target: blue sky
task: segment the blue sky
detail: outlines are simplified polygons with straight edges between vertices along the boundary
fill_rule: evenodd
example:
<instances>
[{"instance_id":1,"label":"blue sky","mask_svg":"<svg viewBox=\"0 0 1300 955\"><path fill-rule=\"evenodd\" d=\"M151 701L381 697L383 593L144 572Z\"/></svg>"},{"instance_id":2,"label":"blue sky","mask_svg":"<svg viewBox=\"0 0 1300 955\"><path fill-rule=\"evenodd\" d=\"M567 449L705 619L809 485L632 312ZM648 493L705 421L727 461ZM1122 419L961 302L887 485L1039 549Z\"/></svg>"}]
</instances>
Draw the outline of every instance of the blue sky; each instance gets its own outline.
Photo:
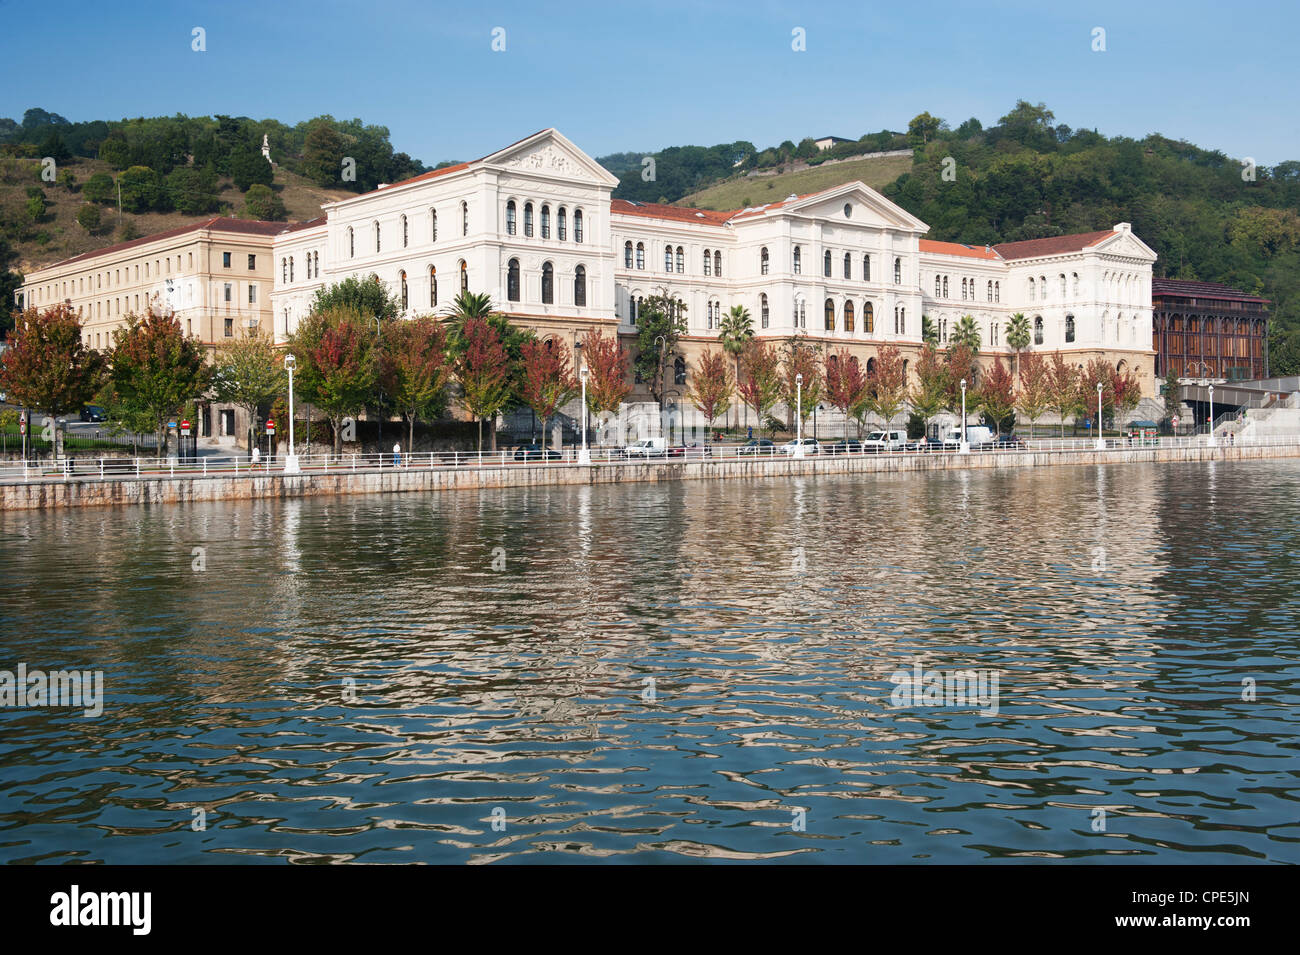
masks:
<instances>
[{"instance_id":1,"label":"blue sky","mask_svg":"<svg viewBox=\"0 0 1300 955\"><path fill-rule=\"evenodd\" d=\"M225 113L294 122L324 113L389 126L394 146L426 162L477 157L544 127L556 126L590 154L747 140L760 148L807 135L857 136L884 128L901 129L923 109L957 124L973 115L990 126L1020 98L1045 102L1067 125L1138 137L1153 131L1266 164L1300 158L1300 134L1292 99L1300 83L1300 60L1294 48L1300 4L1273 1L1247 4L1142 2L1070 4L1006 0L977 3L874 2L653 2L477 3L238 0L217 4L136 2L46 4L0 0L0 115L17 119L35 105L77 120L149 115ZM191 51L191 30L205 28L207 52ZM1106 52L1092 51L1093 27L1105 28ZM794 28L806 31L806 52L790 49ZM505 52L490 49L495 27L505 28Z\"/></svg>"}]
</instances>

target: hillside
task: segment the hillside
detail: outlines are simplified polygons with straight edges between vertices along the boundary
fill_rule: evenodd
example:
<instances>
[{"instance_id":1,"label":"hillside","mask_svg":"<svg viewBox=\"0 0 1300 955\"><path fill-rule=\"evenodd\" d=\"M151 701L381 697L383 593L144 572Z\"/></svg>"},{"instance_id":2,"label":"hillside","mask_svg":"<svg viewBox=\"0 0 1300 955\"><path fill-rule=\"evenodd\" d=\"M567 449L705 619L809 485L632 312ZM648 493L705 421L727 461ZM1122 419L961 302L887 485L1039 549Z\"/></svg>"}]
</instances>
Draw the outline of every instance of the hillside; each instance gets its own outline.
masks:
<instances>
[{"instance_id":1,"label":"hillside","mask_svg":"<svg viewBox=\"0 0 1300 955\"><path fill-rule=\"evenodd\" d=\"M908 156L880 156L854 160L845 160L791 170L787 167L778 167L787 170L771 175L740 175L684 197L675 204L715 210L728 210L778 201L792 194L804 194L814 192L847 182L858 180L875 189L881 189L912 168L912 158Z\"/></svg>"},{"instance_id":2,"label":"hillside","mask_svg":"<svg viewBox=\"0 0 1300 955\"><path fill-rule=\"evenodd\" d=\"M147 235L209 218L213 212L189 215L177 211L163 212L123 213L119 228L115 204L101 204L102 227L92 233L77 223L77 212L87 204L81 188L94 173L114 174L109 164L100 159L72 158L59 164L58 169L75 177L75 186L41 182L39 160L4 158L0 160L0 217L18 216L25 203L27 187L41 185L46 198L46 211L18 241L10 240L10 248L18 256L11 267L21 272L121 241L124 235ZM287 222L306 220L320 215L321 203L348 197L354 193L323 188L282 167L276 167L272 188L285 206ZM243 195L229 177L218 179L216 194L220 206L218 214L243 214Z\"/></svg>"}]
</instances>

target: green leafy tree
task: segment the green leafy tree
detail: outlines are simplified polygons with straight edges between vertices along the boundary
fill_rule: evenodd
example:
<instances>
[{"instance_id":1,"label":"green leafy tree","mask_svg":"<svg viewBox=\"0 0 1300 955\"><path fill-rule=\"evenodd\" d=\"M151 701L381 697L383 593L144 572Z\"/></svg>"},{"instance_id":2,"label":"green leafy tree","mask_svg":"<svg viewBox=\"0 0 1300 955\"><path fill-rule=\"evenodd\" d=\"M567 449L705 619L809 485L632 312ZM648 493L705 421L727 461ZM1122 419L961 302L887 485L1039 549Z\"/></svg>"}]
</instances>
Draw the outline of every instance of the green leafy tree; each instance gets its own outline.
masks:
<instances>
[{"instance_id":1,"label":"green leafy tree","mask_svg":"<svg viewBox=\"0 0 1300 955\"><path fill-rule=\"evenodd\" d=\"M165 182L165 191L169 202L176 210L186 215L199 215L216 211L219 206L216 188L217 184L215 173L210 170L204 170L182 166L174 169L167 176Z\"/></svg>"},{"instance_id":2,"label":"green leafy tree","mask_svg":"<svg viewBox=\"0 0 1300 955\"><path fill-rule=\"evenodd\" d=\"M135 214L166 208L166 194L161 177L152 169L142 166L132 166L119 174L118 183L121 194L121 204L124 211Z\"/></svg>"},{"instance_id":3,"label":"green leafy tree","mask_svg":"<svg viewBox=\"0 0 1300 955\"><path fill-rule=\"evenodd\" d=\"M720 324L719 339L725 352L733 358L735 381L740 381L740 358L749 342L754 336L753 322L749 311L742 305L735 305L724 315Z\"/></svg>"},{"instance_id":4,"label":"green leafy tree","mask_svg":"<svg viewBox=\"0 0 1300 955\"><path fill-rule=\"evenodd\" d=\"M926 144L941 130L947 128L946 122L924 111L909 122L908 131L908 141L915 146L922 146Z\"/></svg>"},{"instance_id":5,"label":"green leafy tree","mask_svg":"<svg viewBox=\"0 0 1300 955\"><path fill-rule=\"evenodd\" d=\"M949 388L949 370L941 358L934 343L927 342L923 347L916 368L916 383L913 388L909 399L913 412L922 420L925 430L928 431L930 421L943 410L948 400Z\"/></svg>"},{"instance_id":6,"label":"green leafy tree","mask_svg":"<svg viewBox=\"0 0 1300 955\"><path fill-rule=\"evenodd\" d=\"M461 330L461 346L455 362L455 374L461 390L461 403L465 409L478 423L478 450L483 448L482 422L486 418L492 419L508 405L514 392L514 386L511 380L511 363L504 342L486 318L475 316L468 319ZM492 429L491 449L495 451L495 429Z\"/></svg>"},{"instance_id":7,"label":"green leafy tree","mask_svg":"<svg viewBox=\"0 0 1300 955\"><path fill-rule=\"evenodd\" d=\"M661 290L660 294L646 298L638 314L638 350L633 364L639 376L647 382L653 401L662 405L664 390L664 369L668 356L673 355L682 335L687 331L686 305L669 296L666 290Z\"/></svg>"},{"instance_id":8,"label":"green leafy tree","mask_svg":"<svg viewBox=\"0 0 1300 955\"><path fill-rule=\"evenodd\" d=\"M244 411L248 419L247 448L251 452L255 442L254 427L261 410L269 407L274 400L287 391L287 374L283 366L282 355L267 336L254 332L234 339L217 350L212 367L212 389L217 400L235 405Z\"/></svg>"},{"instance_id":9,"label":"green leafy tree","mask_svg":"<svg viewBox=\"0 0 1300 955\"><path fill-rule=\"evenodd\" d=\"M344 419L357 417L373 400L380 370L375 335L370 321L351 307L333 306L321 311L313 310L301 323L288 344L297 361L295 383L304 400L322 412L330 423L333 433L335 455L342 454L342 432Z\"/></svg>"},{"instance_id":10,"label":"green leafy tree","mask_svg":"<svg viewBox=\"0 0 1300 955\"><path fill-rule=\"evenodd\" d=\"M371 320L389 321L397 318L401 312L400 300L391 293L387 285L375 276L364 278L349 276L341 281L320 289L316 292L311 305L311 311L323 313L349 309L359 316Z\"/></svg>"},{"instance_id":11,"label":"green leafy tree","mask_svg":"<svg viewBox=\"0 0 1300 955\"><path fill-rule=\"evenodd\" d=\"M962 315L957 323L953 333L950 338L950 346L964 346L974 353L978 353L982 344L980 328L975 318L970 315Z\"/></svg>"},{"instance_id":12,"label":"green leafy tree","mask_svg":"<svg viewBox=\"0 0 1300 955\"><path fill-rule=\"evenodd\" d=\"M781 357L776 348L767 342L751 340L742 353L740 363L744 378L738 383L738 390L742 399L755 413L756 419L761 426L769 420L771 410L781 398L783 387L780 369Z\"/></svg>"},{"instance_id":13,"label":"green leafy tree","mask_svg":"<svg viewBox=\"0 0 1300 955\"><path fill-rule=\"evenodd\" d=\"M1020 355L1031 343L1031 330L1029 322L1024 313L1018 312L1011 316L1006 326L1005 341L1015 357L1016 363L1015 371L1018 375Z\"/></svg>"},{"instance_id":14,"label":"green leafy tree","mask_svg":"<svg viewBox=\"0 0 1300 955\"><path fill-rule=\"evenodd\" d=\"M230 154L228 162L231 177L238 189L246 193L252 185L259 184L269 187L273 181L273 170L271 165L262 154L260 149L247 148L236 150Z\"/></svg>"},{"instance_id":15,"label":"green leafy tree","mask_svg":"<svg viewBox=\"0 0 1300 955\"><path fill-rule=\"evenodd\" d=\"M202 345L197 338L186 337L177 318L155 312L151 306L143 316L128 315L125 327L113 331L113 345L109 356L110 374L114 391L129 414L141 421L147 421L158 439L158 447L164 447L165 422L188 402L202 395L208 387L210 376Z\"/></svg>"},{"instance_id":16,"label":"green leafy tree","mask_svg":"<svg viewBox=\"0 0 1300 955\"><path fill-rule=\"evenodd\" d=\"M82 190L83 198L89 202L111 203L116 201L116 188L112 176L104 172L97 172L89 177Z\"/></svg>"},{"instance_id":17,"label":"green leafy tree","mask_svg":"<svg viewBox=\"0 0 1300 955\"><path fill-rule=\"evenodd\" d=\"M248 190L245 196L245 203L244 214L246 218L265 221L283 221L287 216L287 211L282 200L269 186L261 184L254 184Z\"/></svg>"},{"instance_id":18,"label":"green leafy tree","mask_svg":"<svg viewBox=\"0 0 1300 955\"><path fill-rule=\"evenodd\" d=\"M99 206L87 204L79 207L76 219L77 223L89 233L94 234L100 229L102 220Z\"/></svg>"},{"instance_id":19,"label":"green leafy tree","mask_svg":"<svg viewBox=\"0 0 1300 955\"><path fill-rule=\"evenodd\" d=\"M922 314L922 339L923 343L937 346L939 342L938 330L930 316Z\"/></svg>"},{"instance_id":20,"label":"green leafy tree","mask_svg":"<svg viewBox=\"0 0 1300 955\"><path fill-rule=\"evenodd\" d=\"M1172 430L1173 424L1173 418L1177 416L1179 407L1181 403L1180 398L1181 387L1177 370L1170 364L1163 382L1163 390L1165 405L1165 413L1164 420Z\"/></svg>"},{"instance_id":21,"label":"green leafy tree","mask_svg":"<svg viewBox=\"0 0 1300 955\"><path fill-rule=\"evenodd\" d=\"M447 387L451 378L451 364L448 352L446 331L442 324L432 316L420 316L408 321L398 322L388 329L382 341L383 374L385 389L408 424L408 450L414 449L414 428L417 420L432 420L445 412L447 405Z\"/></svg>"}]
</instances>

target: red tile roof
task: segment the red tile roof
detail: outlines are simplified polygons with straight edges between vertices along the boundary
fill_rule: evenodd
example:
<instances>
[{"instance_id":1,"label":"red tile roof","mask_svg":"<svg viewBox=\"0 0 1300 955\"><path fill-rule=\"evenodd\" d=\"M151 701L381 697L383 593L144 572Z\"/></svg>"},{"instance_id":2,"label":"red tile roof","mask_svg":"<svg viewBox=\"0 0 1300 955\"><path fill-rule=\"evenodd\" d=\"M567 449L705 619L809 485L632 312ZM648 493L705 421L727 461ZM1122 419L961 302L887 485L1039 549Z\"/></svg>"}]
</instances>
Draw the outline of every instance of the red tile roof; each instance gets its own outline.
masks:
<instances>
[{"instance_id":1,"label":"red tile roof","mask_svg":"<svg viewBox=\"0 0 1300 955\"><path fill-rule=\"evenodd\" d=\"M136 247L160 240L182 236L189 233L205 230L234 233L271 236L279 233L286 228L284 223L234 219L223 217L214 217L209 219L125 242L118 243L34 269L38 271L63 266Z\"/></svg>"},{"instance_id":2,"label":"red tile roof","mask_svg":"<svg viewBox=\"0 0 1300 955\"><path fill-rule=\"evenodd\" d=\"M719 211L631 201L614 198L611 202L611 213L711 225L722 225L736 213L729 211Z\"/></svg>"},{"instance_id":3,"label":"red tile roof","mask_svg":"<svg viewBox=\"0 0 1300 955\"><path fill-rule=\"evenodd\" d=\"M1152 298L1162 296L1194 298L1205 298L1236 301L1260 304L1269 304L1270 300L1250 295L1223 284L1198 281L1152 278Z\"/></svg>"},{"instance_id":4,"label":"red tile roof","mask_svg":"<svg viewBox=\"0 0 1300 955\"><path fill-rule=\"evenodd\" d=\"M469 162L463 162L446 167L430 171L395 183L385 184L382 189L376 189L340 200L335 200L345 202L355 198L372 195L396 187L429 180L468 168L472 164ZM473 160L477 162L481 160Z\"/></svg>"},{"instance_id":5,"label":"red tile roof","mask_svg":"<svg viewBox=\"0 0 1300 955\"><path fill-rule=\"evenodd\" d=\"M1081 251L1117 234L1113 229L1103 231L1075 234L998 244L993 247L1002 258L1011 260L1069 253Z\"/></svg>"},{"instance_id":6,"label":"red tile roof","mask_svg":"<svg viewBox=\"0 0 1300 955\"><path fill-rule=\"evenodd\" d=\"M974 246L957 243L919 239L919 251L926 253L970 257L994 261L1002 259L997 252L987 246Z\"/></svg>"},{"instance_id":7,"label":"red tile roof","mask_svg":"<svg viewBox=\"0 0 1300 955\"><path fill-rule=\"evenodd\" d=\"M281 235L318 227L325 224L328 217L323 215L303 222L294 223L281 230Z\"/></svg>"}]
</instances>

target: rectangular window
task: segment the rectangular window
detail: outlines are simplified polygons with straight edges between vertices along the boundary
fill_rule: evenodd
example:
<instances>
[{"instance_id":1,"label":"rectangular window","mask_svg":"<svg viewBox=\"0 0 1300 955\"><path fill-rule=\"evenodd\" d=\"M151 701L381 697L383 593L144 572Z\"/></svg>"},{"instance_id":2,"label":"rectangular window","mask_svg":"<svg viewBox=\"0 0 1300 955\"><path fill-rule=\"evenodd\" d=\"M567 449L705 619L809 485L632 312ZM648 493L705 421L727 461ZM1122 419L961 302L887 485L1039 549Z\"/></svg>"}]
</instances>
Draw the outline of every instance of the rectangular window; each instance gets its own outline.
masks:
<instances>
[{"instance_id":1,"label":"rectangular window","mask_svg":"<svg viewBox=\"0 0 1300 955\"><path fill-rule=\"evenodd\" d=\"M224 319L224 337L233 337L233 319L228 317Z\"/></svg>"},{"instance_id":2,"label":"rectangular window","mask_svg":"<svg viewBox=\"0 0 1300 955\"><path fill-rule=\"evenodd\" d=\"M256 304L257 300L257 285L254 283L249 283L248 288L248 300L249 304Z\"/></svg>"},{"instance_id":3,"label":"rectangular window","mask_svg":"<svg viewBox=\"0 0 1300 955\"><path fill-rule=\"evenodd\" d=\"M223 267L230 268L232 263L232 253L228 252L223 252Z\"/></svg>"},{"instance_id":4,"label":"rectangular window","mask_svg":"<svg viewBox=\"0 0 1300 955\"><path fill-rule=\"evenodd\" d=\"M229 304L233 299L233 285L230 283L224 283L224 301Z\"/></svg>"},{"instance_id":5,"label":"rectangular window","mask_svg":"<svg viewBox=\"0 0 1300 955\"><path fill-rule=\"evenodd\" d=\"M256 254L249 254L247 258L248 258L248 269L253 271L256 267Z\"/></svg>"}]
</instances>

